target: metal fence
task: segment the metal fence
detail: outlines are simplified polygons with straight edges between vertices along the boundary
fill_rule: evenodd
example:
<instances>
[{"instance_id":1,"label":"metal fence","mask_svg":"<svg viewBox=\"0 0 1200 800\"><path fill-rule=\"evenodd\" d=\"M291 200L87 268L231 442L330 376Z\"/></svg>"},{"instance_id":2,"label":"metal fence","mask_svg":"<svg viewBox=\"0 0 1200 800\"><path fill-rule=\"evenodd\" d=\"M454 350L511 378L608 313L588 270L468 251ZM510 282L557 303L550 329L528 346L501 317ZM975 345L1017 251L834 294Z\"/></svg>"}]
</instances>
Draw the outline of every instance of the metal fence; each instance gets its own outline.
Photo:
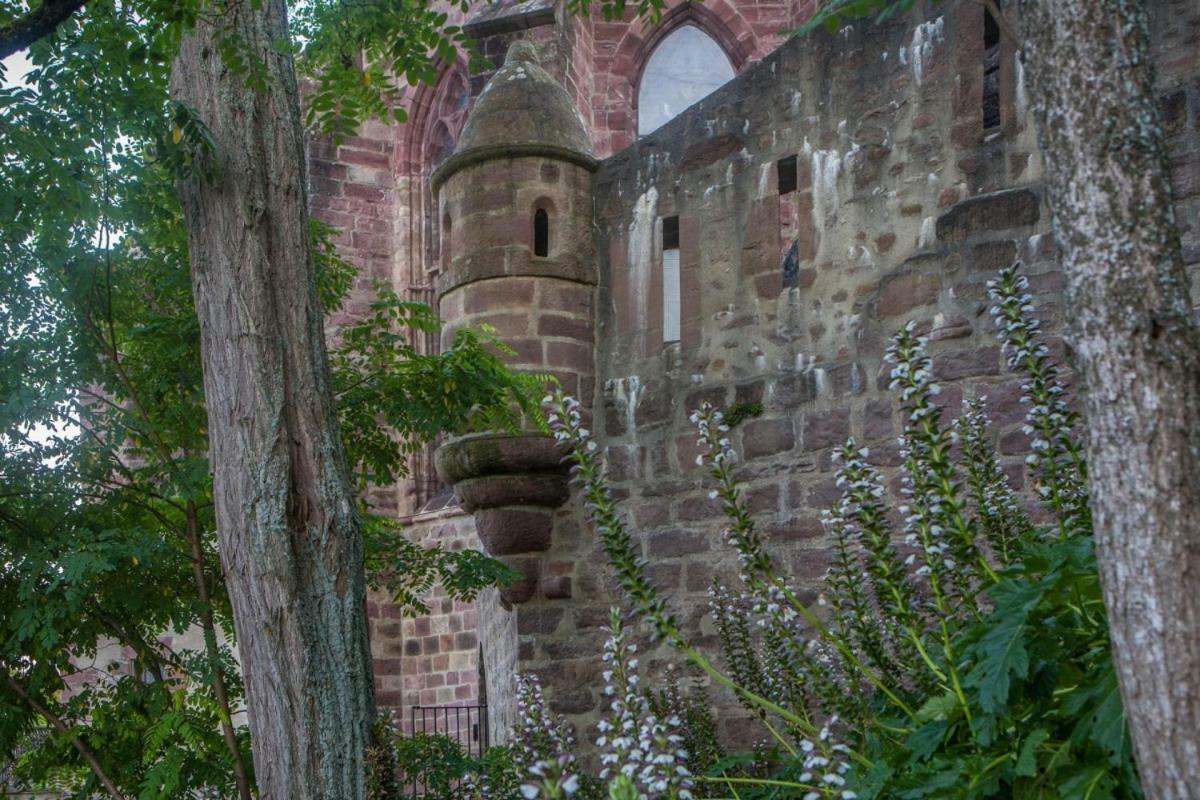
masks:
<instances>
[{"instance_id":1,"label":"metal fence","mask_svg":"<svg viewBox=\"0 0 1200 800\"><path fill-rule=\"evenodd\" d=\"M487 716L487 707L480 705L470 706L411 706L410 729L412 734L444 735L458 742L467 754L474 758L480 758L489 746Z\"/></svg>"},{"instance_id":2,"label":"metal fence","mask_svg":"<svg viewBox=\"0 0 1200 800\"><path fill-rule=\"evenodd\" d=\"M409 731L410 735L435 735L447 737L457 743L468 757L477 759L482 757L489 745L486 705L467 706L411 706ZM425 767L418 767L416 771L409 774L412 798L428 795L427 788L439 783ZM449 788L457 788L460 782L453 779Z\"/></svg>"}]
</instances>

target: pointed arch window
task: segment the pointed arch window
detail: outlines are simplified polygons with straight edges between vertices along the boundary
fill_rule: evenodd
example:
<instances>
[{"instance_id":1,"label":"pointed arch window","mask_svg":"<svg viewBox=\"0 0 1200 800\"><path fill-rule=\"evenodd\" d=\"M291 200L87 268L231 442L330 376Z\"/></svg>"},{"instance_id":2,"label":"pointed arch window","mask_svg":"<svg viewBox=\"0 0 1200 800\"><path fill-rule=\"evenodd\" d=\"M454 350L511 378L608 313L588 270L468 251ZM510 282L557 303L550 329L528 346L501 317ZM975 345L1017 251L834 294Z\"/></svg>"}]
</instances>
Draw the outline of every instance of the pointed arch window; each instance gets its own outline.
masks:
<instances>
[{"instance_id":1,"label":"pointed arch window","mask_svg":"<svg viewBox=\"0 0 1200 800\"><path fill-rule=\"evenodd\" d=\"M646 63L638 89L638 135L643 136L654 131L734 77L735 70L728 56L716 40L695 25L687 24L679 27L669 34L656 46Z\"/></svg>"}]
</instances>

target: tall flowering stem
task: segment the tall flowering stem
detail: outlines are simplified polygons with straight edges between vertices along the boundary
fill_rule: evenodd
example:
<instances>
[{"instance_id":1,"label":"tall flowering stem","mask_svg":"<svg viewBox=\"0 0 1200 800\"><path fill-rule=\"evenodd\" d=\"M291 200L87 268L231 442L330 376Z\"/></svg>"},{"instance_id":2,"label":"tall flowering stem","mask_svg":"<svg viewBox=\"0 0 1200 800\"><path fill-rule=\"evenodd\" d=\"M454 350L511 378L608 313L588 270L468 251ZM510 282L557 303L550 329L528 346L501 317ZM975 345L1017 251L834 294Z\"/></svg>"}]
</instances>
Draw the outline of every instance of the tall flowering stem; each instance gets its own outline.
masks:
<instances>
[{"instance_id":1,"label":"tall flowering stem","mask_svg":"<svg viewBox=\"0 0 1200 800\"><path fill-rule=\"evenodd\" d=\"M636 645L630 641L623 626L619 609L611 610L610 636L605 645L603 659L604 665L605 693L610 703L608 717L599 723L600 736L596 743L601 751L601 779L609 779L619 773L634 783L640 800L656 800L663 798L692 800L692 780L686 765L688 755L683 749L679 718L673 715L663 719L654 714L640 685L637 670Z\"/></svg>"},{"instance_id":2,"label":"tall flowering stem","mask_svg":"<svg viewBox=\"0 0 1200 800\"><path fill-rule=\"evenodd\" d=\"M600 536L606 554L624 592L653 626L659 636L678 646L684 644L675 618L646 575L646 561L632 541L608 484L604 463L589 430L583 427L581 405L575 398L566 396L560 391L546 397L544 403L548 410L548 423L555 439L570 448L566 457L572 464L570 470L574 480L582 490L585 510Z\"/></svg>"},{"instance_id":3,"label":"tall flowering stem","mask_svg":"<svg viewBox=\"0 0 1200 800\"><path fill-rule=\"evenodd\" d=\"M875 671L860 659L848 642L838 636L800 600L784 579L778 575L760 537L757 532L733 471L737 458L726 432L722 413L706 403L689 417L698 430L698 439L703 451L697 459L698 465L709 464L711 473L718 483L713 495L721 498L723 511L729 523L725 530L725 538L735 549L743 568L743 579L772 621L772 627L784 631L796 631L790 638L799 639L799 618L816 631L823 643L834 649L841 658L911 718L916 714L880 677ZM818 678L823 670L814 658L811 672ZM805 650L796 655L802 657L809 651Z\"/></svg>"},{"instance_id":4,"label":"tall flowering stem","mask_svg":"<svg viewBox=\"0 0 1200 800\"><path fill-rule=\"evenodd\" d=\"M861 575L864 568L860 560L861 544L859 531L845 515L840 506L822 514L822 523L833 544L833 561L826 575L826 595L833 611L834 633L858 653L863 661L868 662L889 682L898 683L897 664L889 652L885 639L886 624L877 617Z\"/></svg>"},{"instance_id":5,"label":"tall flowering stem","mask_svg":"<svg viewBox=\"0 0 1200 800\"><path fill-rule=\"evenodd\" d=\"M977 544L966 513L966 503L951 456L955 437L941 425L941 409L932 401L940 392L940 387L933 379L932 362L927 352L928 339L915 334L915 323L909 322L891 341L884 358L893 365L890 388L899 391L901 406L907 416L901 444L905 452L906 488L911 500L909 511L910 532L924 550L933 579L949 579L961 601L972 611L976 611L976 582L981 575L995 582L997 577Z\"/></svg>"},{"instance_id":6,"label":"tall flowering stem","mask_svg":"<svg viewBox=\"0 0 1200 800\"><path fill-rule=\"evenodd\" d=\"M1079 416L1069 408L1058 370L1041 338L1041 324L1033 315L1034 309L1027 279L1021 272L1022 265L1018 262L988 283L989 296L993 302L991 310L1000 340L1010 368L1025 375L1027 380L1022 386L1022 402L1029 405L1024 432L1033 438L1027 462L1034 471L1039 498L1057 515L1061 538L1091 530L1087 493L1087 470L1081 446L1073 436Z\"/></svg>"},{"instance_id":7,"label":"tall flowering stem","mask_svg":"<svg viewBox=\"0 0 1200 800\"><path fill-rule=\"evenodd\" d=\"M518 674L516 678L517 688L517 707L519 722L514 731L516 741L512 749L513 758L518 774L525 776L525 782L519 787L524 800L564 800L572 796L578 789L580 781L572 751L574 740L564 722L550 713L545 704L540 684L536 676Z\"/></svg>"},{"instance_id":8,"label":"tall flowering stem","mask_svg":"<svg viewBox=\"0 0 1200 800\"><path fill-rule=\"evenodd\" d=\"M955 615L950 603L952 591L971 613L979 615L974 583L978 577L977 563L994 582L997 577L974 541L974 534L966 520L965 504L958 486L953 465L949 459L953 440L940 425L941 409L931 401L941 390L932 377L932 363L926 351L927 339L915 335L915 323L909 322L891 341L884 358L893 365L890 388L900 392L901 406L908 416L901 442L904 458L904 489L909 504L900 509L905 515L906 542L919 549L925 562L916 572L928 577L936 613L940 642L944 656L944 672L969 724L972 717L959 674L950 624Z\"/></svg>"},{"instance_id":9,"label":"tall flowering stem","mask_svg":"<svg viewBox=\"0 0 1200 800\"><path fill-rule=\"evenodd\" d=\"M987 436L989 421L984 411L984 398L976 398L964 403L964 414L955 422L963 447L963 460L966 466L969 487L981 528L995 558L1003 565L1012 564L1019 541L1032 528L1032 524L1022 508L1004 473L997 462L995 452Z\"/></svg>"},{"instance_id":10,"label":"tall flowering stem","mask_svg":"<svg viewBox=\"0 0 1200 800\"><path fill-rule=\"evenodd\" d=\"M858 447L851 438L847 444L834 453L834 459L839 467L835 478L843 493L835 512L841 523L853 531L852 535L864 552L868 580L880 612L879 622L884 634L893 644L897 661L907 675L915 674L914 662L918 656L939 683L945 683L945 675L925 649L924 638L927 620L912 585L908 572L893 543L883 500L885 493L882 477L867 461L869 450Z\"/></svg>"},{"instance_id":11,"label":"tall flowering stem","mask_svg":"<svg viewBox=\"0 0 1200 800\"><path fill-rule=\"evenodd\" d=\"M811 729L811 724L799 715L739 685L714 667L711 662L685 640L676 620L646 575L646 562L630 536L610 490L602 458L590 433L583 425L580 403L560 390L544 399L550 430L557 440L569 448L565 458L570 462L573 479L582 490L585 511L597 531L609 562L623 590L646 620L652 624L658 636L672 644L689 660L713 679L739 696L778 716L790 725Z\"/></svg>"}]
</instances>

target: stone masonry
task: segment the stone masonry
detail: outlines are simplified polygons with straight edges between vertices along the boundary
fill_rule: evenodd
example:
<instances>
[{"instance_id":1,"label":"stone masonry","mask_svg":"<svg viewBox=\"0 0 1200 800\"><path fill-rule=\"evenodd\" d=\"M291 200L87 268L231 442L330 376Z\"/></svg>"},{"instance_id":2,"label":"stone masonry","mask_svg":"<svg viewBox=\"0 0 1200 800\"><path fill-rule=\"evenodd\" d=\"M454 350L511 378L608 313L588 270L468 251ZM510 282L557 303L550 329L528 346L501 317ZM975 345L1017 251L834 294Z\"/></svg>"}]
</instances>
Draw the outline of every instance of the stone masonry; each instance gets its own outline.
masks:
<instances>
[{"instance_id":1,"label":"stone masonry","mask_svg":"<svg viewBox=\"0 0 1200 800\"><path fill-rule=\"evenodd\" d=\"M396 128L375 125L339 146L316 141L311 150L314 210L341 230L344 253L362 268L363 291L376 278L439 306L448 336L460 325L491 324L513 345L517 367L554 374L592 410L597 437L656 581L701 646L716 646L706 611L709 585L736 572L700 469L688 413L703 401L763 409L733 429L752 503L776 555L815 590L830 558L818 516L837 499L830 453L851 434L871 448L871 460L895 485L899 418L882 359L887 337L911 319L929 334L943 405L955 412L963 398L986 396L1005 467L1020 482L1026 449L1018 382L1005 372L986 308L984 281L1019 258L1025 264L1048 333L1068 366L1071 355L1059 338L1069 316L1042 184L1042 169L1021 65L1009 42L989 37L982 4L963 0L925 4L881 29L867 22L797 40L779 35L811 13L810 2L673 3L660 28L567 16L559 4L529 0L493 6L464 22L500 69L476 77L451 64L437 86L412 93L412 122ZM434 594L431 616L402 621L383 597L370 606L380 702L407 717L409 706L488 703L494 743L511 720L512 673L518 669L540 673L552 705L589 735L601 702L599 657L609 605L619 601L598 546L546 443L525 437L478 436L445 445L436 460L460 501L434 473L431 453L414 463L416 481L374 491L372 501L404 520L418 539L487 549L525 573L526 581L466 605ZM1177 213L1193 278L1200 260L1200 9L1194 0L1155 0L1152 4L1160 102L1171 153ZM674 25L699 26L724 48L740 75L651 135L636 139L636 88L643 62ZM670 341L664 304L674 295L664 252L678 249L678 339ZM752 736L742 715L720 715L723 736ZM520 105L518 81L536 86L537 101ZM657 670L673 655L653 649L644 663Z\"/></svg>"}]
</instances>

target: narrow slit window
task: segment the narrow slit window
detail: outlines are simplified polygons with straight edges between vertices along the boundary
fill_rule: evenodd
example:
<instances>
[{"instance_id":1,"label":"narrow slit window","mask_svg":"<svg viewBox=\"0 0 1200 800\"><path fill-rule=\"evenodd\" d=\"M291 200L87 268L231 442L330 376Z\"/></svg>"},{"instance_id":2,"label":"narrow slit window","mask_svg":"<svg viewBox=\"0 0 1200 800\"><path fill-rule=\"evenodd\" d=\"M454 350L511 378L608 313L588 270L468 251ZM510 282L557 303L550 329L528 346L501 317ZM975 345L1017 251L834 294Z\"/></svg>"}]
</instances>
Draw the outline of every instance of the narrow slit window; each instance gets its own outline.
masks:
<instances>
[{"instance_id":1,"label":"narrow slit window","mask_svg":"<svg viewBox=\"0 0 1200 800\"><path fill-rule=\"evenodd\" d=\"M663 340L665 344L680 341L681 296L680 279L680 252L679 217L662 218L662 240L663 244L662 271L663 303Z\"/></svg>"},{"instance_id":2,"label":"narrow slit window","mask_svg":"<svg viewBox=\"0 0 1200 800\"><path fill-rule=\"evenodd\" d=\"M538 257L547 257L549 253L549 218L548 213L545 208L540 208L535 211L534 218L534 255Z\"/></svg>"},{"instance_id":3,"label":"narrow slit window","mask_svg":"<svg viewBox=\"0 0 1200 800\"><path fill-rule=\"evenodd\" d=\"M441 266L443 270L447 269L449 265L449 257L452 228L452 221L449 213L446 213L443 218L442 230L439 245L439 258Z\"/></svg>"},{"instance_id":4,"label":"narrow slit window","mask_svg":"<svg viewBox=\"0 0 1200 800\"><path fill-rule=\"evenodd\" d=\"M797 157L793 155L777 161L777 175L778 191L779 195L784 195L796 191L797 187Z\"/></svg>"},{"instance_id":5,"label":"narrow slit window","mask_svg":"<svg viewBox=\"0 0 1200 800\"><path fill-rule=\"evenodd\" d=\"M984 9L984 53L982 107L983 127L985 131L998 128L1001 122L1000 81L1001 35L1000 27L990 10ZM1002 7L998 1L997 8Z\"/></svg>"}]
</instances>

